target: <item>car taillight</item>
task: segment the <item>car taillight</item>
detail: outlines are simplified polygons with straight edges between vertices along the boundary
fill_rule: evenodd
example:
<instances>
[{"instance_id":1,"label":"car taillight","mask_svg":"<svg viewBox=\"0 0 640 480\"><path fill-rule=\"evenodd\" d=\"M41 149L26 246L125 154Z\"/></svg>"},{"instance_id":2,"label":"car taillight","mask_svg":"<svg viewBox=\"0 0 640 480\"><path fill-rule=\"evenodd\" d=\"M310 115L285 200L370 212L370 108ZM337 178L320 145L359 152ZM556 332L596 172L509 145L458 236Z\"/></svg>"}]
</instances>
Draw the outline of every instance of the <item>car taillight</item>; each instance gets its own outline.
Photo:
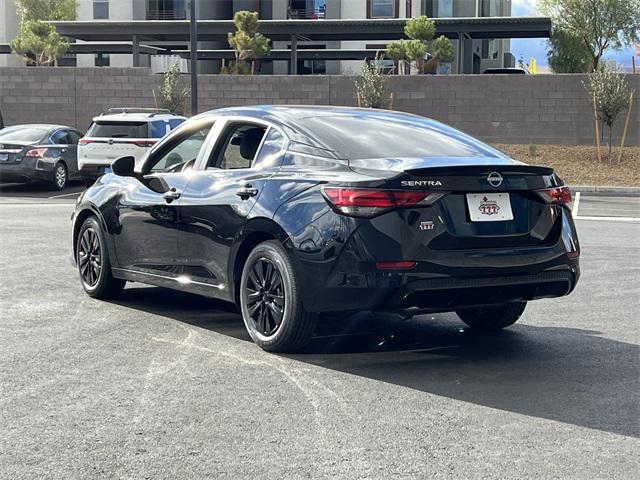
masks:
<instances>
[{"instance_id":1,"label":"car taillight","mask_svg":"<svg viewBox=\"0 0 640 480\"><path fill-rule=\"evenodd\" d=\"M558 187L540 190L536 190L536 192L540 198L542 198L546 203L563 205L567 205L571 204L572 200L572 196L569 187L565 186L561 187Z\"/></svg>"},{"instance_id":2,"label":"car taillight","mask_svg":"<svg viewBox=\"0 0 640 480\"><path fill-rule=\"evenodd\" d=\"M145 148L153 146L156 142L155 140L138 140L131 142L126 142L128 143L132 143L136 145L137 146Z\"/></svg>"},{"instance_id":3,"label":"car taillight","mask_svg":"<svg viewBox=\"0 0 640 480\"><path fill-rule=\"evenodd\" d=\"M94 143L94 141L89 139L81 138L79 141L79 145L87 145L93 143Z\"/></svg>"},{"instance_id":4,"label":"car taillight","mask_svg":"<svg viewBox=\"0 0 640 480\"><path fill-rule=\"evenodd\" d=\"M47 152L47 148L35 148L27 151L24 156L26 157L37 158L44 158Z\"/></svg>"},{"instance_id":5,"label":"car taillight","mask_svg":"<svg viewBox=\"0 0 640 480\"><path fill-rule=\"evenodd\" d=\"M446 194L442 192L388 190L381 189L324 187L323 192L325 197L332 206L340 212L349 216L369 218L397 208L424 206L429 206Z\"/></svg>"}]
</instances>

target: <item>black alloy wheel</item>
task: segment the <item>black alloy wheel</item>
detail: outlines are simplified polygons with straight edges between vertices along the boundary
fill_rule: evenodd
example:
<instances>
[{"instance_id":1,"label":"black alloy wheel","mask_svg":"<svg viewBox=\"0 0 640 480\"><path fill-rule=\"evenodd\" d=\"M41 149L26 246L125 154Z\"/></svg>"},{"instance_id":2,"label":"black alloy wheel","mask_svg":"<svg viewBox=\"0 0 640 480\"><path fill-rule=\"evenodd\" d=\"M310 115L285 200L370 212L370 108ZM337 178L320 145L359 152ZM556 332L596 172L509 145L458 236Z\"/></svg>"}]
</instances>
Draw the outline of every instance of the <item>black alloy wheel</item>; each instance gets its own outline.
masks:
<instances>
[{"instance_id":1,"label":"black alloy wheel","mask_svg":"<svg viewBox=\"0 0 640 480\"><path fill-rule=\"evenodd\" d=\"M76 261L82 286L88 295L95 298L112 298L121 292L125 285L125 280L114 278L112 274L109 253L106 247L105 237L97 217L91 216L85 220L79 231L76 246Z\"/></svg>"},{"instance_id":2,"label":"black alloy wheel","mask_svg":"<svg viewBox=\"0 0 640 480\"><path fill-rule=\"evenodd\" d=\"M100 278L102 270L102 250L97 232L92 227L88 227L83 231L79 241L77 258L80 271L80 275L83 282L89 289L94 289Z\"/></svg>"},{"instance_id":3,"label":"black alloy wheel","mask_svg":"<svg viewBox=\"0 0 640 480\"><path fill-rule=\"evenodd\" d=\"M260 333L266 336L271 336L276 333L282 322L285 305L285 296L282 277L277 268L268 258L263 257L256 260L249 271L249 276L244 294L247 300L248 312L255 329Z\"/></svg>"},{"instance_id":4,"label":"black alloy wheel","mask_svg":"<svg viewBox=\"0 0 640 480\"><path fill-rule=\"evenodd\" d=\"M314 333L317 320L317 313L304 311L297 274L288 253L278 241L270 240L256 246L245 261L240 282L239 298L244 324L253 341L264 350L274 352L291 352L301 349L309 340Z\"/></svg>"}]
</instances>

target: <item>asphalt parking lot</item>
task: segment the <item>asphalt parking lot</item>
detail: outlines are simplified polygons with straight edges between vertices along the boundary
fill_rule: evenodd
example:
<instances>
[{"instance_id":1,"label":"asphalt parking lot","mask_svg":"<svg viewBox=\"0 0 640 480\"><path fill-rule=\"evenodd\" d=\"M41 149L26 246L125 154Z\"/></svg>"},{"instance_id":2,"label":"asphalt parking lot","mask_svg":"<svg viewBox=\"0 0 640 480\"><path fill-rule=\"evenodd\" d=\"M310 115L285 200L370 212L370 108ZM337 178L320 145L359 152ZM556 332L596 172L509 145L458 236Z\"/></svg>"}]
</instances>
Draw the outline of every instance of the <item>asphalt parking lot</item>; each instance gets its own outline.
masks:
<instances>
[{"instance_id":1,"label":"asphalt parking lot","mask_svg":"<svg viewBox=\"0 0 640 480\"><path fill-rule=\"evenodd\" d=\"M576 220L582 244L582 281L568 298L531 302L519 324L498 335L474 335L452 314L421 316L410 320L366 313L326 319L308 351L293 356L263 353L249 341L239 316L230 305L191 295L132 284L116 302L101 302L84 295L69 260L69 219L75 192L65 195L6 185L0 191L0 353L0 478L469 478L637 478L640 429L640 302L640 222L612 218L637 200L631 198L609 202L581 197L581 212L604 213L602 220ZM636 209L624 217L640 217Z\"/></svg>"}]
</instances>

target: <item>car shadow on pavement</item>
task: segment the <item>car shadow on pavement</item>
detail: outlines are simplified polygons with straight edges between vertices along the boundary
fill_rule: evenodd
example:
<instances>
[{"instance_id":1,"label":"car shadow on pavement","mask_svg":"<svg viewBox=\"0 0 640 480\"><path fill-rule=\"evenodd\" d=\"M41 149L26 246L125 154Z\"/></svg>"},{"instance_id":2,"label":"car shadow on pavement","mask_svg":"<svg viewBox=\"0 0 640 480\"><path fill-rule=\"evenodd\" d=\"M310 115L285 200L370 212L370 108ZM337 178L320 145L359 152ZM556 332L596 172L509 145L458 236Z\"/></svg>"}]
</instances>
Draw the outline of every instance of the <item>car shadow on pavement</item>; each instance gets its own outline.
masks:
<instances>
[{"instance_id":1,"label":"car shadow on pavement","mask_svg":"<svg viewBox=\"0 0 640 480\"><path fill-rule=\"evenodd\" d=\"M478 334L468 329L452 314L425 315L407 319L399 315L362 312L346 316L327 316L322 318L316 336L304 352L284 356L298 361L488 407L633 437L640 437L640 351L639 346L603 337L600 332L573 328L532 326L522 323L495 334ZM117 304L153 313L245 341L250 341L239 314L231 304L185 293L158 288L127 288Z\"/></svg>"},{"instance_id":2,"label":"car shadow on pavement","mask_svg":"<svg viewBox=\"0 0 640 480\"><path fill-rule=\"evenodd\" d=\"M49 189L45 183L0 183L0 198L13 198L36 199L46 199L57 196L71 196L75 194L80 194L85 188L84 183L70 180L66 188L61 191Z\"/></svg>"}]
</instances>

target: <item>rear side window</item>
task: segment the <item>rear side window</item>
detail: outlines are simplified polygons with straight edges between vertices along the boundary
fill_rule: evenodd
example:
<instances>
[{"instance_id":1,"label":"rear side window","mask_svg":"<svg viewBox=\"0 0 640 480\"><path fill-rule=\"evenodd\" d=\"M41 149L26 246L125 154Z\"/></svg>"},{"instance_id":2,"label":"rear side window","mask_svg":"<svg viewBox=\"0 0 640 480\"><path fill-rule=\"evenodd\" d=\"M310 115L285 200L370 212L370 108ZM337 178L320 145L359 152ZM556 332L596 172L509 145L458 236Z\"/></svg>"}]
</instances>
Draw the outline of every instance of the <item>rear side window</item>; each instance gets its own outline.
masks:
<instances>
[{"instance_id":1,"label":"rear side window","mask_svg":"<svg viewBox=\"0 0 640 480\"><path fill-rule=\"evenodd\" d=\"M170 119L169 122L171 131L180 125L186 120L184 119L179 118L177 119Z\"/></svg>"},{"instance_id":2,"label":"rear side window","mask_svg":"<svg viewBox=\"0 0 640 480\"><path fill-rule=\"evenodd\" d=\"M94 122L88 131L86 136L95 137L120 138L149 138L148 123L146 122L112 122L100 121L98 122Z\"/></svg>"},{"instance_id":3,"label":"rear side window","mask_svg":"<svg viewBox=\"0 0 640 480\"><path fill-rule=\"evenodd\" d=\"M66 130L57 130L51 137L51 142L54 144L71 144L71 142L70 138L69 138Z\"/></svg>"},{"instance_id":4,"label":"rear side window","mask_svg":"<svg viewBox=\"0 0 640 480\"><path fill-rule=\"evenodd\" d=\"M157 120L150 123L150 138L163 138L168 131L169 123L163 120Z\"/></svg>"}]
</instances>

